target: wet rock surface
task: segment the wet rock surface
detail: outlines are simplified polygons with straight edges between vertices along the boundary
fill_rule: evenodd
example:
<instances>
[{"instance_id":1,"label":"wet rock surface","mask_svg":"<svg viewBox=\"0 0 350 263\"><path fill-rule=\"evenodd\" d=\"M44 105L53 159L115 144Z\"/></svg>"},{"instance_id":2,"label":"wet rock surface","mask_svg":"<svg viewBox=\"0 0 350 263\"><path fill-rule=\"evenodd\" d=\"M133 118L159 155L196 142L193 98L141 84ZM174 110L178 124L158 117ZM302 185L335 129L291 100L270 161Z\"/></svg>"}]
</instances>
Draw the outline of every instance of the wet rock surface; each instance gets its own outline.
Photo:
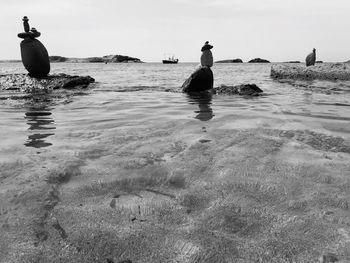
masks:
<instances>
[{"instance_id":1,"label":"wet rock surface","mask_svg":"<svg viewBox=\"0 0 350 263\"><path fill-rule=\"evenodd\" d=\"M275 79L288 79L311 80L319 79L322 80L350 80L350 65L345 63L324 63L322 64L318 64L314 66L306 67L302 64L298 65L298 64L291 65L281 64L276 64L272 65L271 69L270 76Z\"/></svg>"},{"instance_id":2,"label":"wet rock surface","mask_svg":"<svg viewBox=\"0 0 350 263\"><path fill-rule=\"evenodd\" d=\"M18 74L0 75L0 90L16 90L20 91L29 92L37 90L43 90L48 91L58 89L70 89L85 88L95 81L92 77L88 76L74 76L65 74L61 73L63 74L51 75L41 78L37 78L31 77L26 74Z\"/></svg>"},{"instance_id":3,"label":"wet rock surface","mask_svg":"<svg viewBox=\"0 0 350 263\"><path fill-rule=\"evenodd\" d=\"M182 91L186 93L195 92L199 92L209 90L213 88L214 79L213 76L212 70L208 67L200 67L192 73L190 77L183 83L182 87Z\"/></svg>"},{"instance_id":4,"label":"wet rock surface","mask_svg":"<svg viewBox=\"0 0 350 263\"><path fill-rule=\"evenodd\" d=\"M258 95L263 92L256 84L243 84L239 85L231 86L222 85L218 87L214 88L215 93L219 94L232 95L250 95L255 96L253 95Z\"/></svg>"}]
</instances>

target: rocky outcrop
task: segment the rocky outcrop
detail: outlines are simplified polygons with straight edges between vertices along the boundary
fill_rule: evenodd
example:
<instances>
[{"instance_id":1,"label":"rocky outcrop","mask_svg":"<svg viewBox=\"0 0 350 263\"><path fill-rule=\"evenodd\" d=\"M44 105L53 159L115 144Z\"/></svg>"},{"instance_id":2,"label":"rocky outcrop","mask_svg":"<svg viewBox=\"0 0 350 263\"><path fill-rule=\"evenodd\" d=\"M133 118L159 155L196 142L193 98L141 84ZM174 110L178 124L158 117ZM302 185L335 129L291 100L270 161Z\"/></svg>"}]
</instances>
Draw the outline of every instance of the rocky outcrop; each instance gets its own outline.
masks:
<instances>
[{"instance_id":1,"label":"rocky outcrop","mask_svg":"<svg viewBox=\"0 0 350 263\"><path fill-rule=\"evenodd\" d=\"M31 92L37 90L43 90L48 91L58 89L68 89L85 88L95 81L92 77L88 76L73 76L65 74L49 75L45 77L39 78L30 77L29 75L25 74L10 74L8 75L0 75L0 90L18 90L26 92Z\"/></svg>"},{"instance_id":2,"label":"rocky outcrop","mask_svg":"<svg viewBox=\"0 0 350 263\"><path fill-rule=\"evenodd\" d=\"M200 67L192 73L190 77L183 83L182 87L182 91L187 93L204 91L212 89L213 87L214 80L212 70L208 67Z\"/></svg>"},{"instance_id":3,"label":"rocky outcrop","mask_svg":"<svg viewBox=\"0 0 350 263\"><path fill-rule=\"evenodd\" d=\"M289 79L312 80L316 79L327 80L350 80L350 65L345 63L325 63L323 64L319 64L314 66L306 67L302 64L303 65L296 65L276 64L272 65L271 70L270 76L275 79Z\"/></svg>"},{"instance_id":4,"label":"rocky outcrop","mask_svg":"<svg viewBox=\"0 0 350 263\"><path fill-rule=\"evenodd\" d=\"M142 61L138 58L128 56L120 55L110 55L108 56L104 56L103 59L108 62L115 63L132 62L137 63L141 63Z\"/></svg>"},{"instance_id":5,"label":"rocky outcrop","mask_svg":"<svg viewBox=\"0 0 350 263\"><path fill-rule=\"evenodd\" d=\"M243 63L243 61L241 59L237 58L238 59L233 59L221 60L214 62L217 63Z\"/></svg>"},{"instance_id":6,"label":"rocky outcrop","mask_svg":"<svg viewBox=\"0 0 350 263\"><path fill-rule=\"evenodd\" d=\"M214 90L216 94L233 95L247 95L254 96L258 95L263 92L256 84L240 84L242 85L230 86L222 85L218 87L214 88Z\"/></svg>"},{"instance_id":7,"label":"rocky outcrop","mask_svg":"<svg viewBox=\"0 0 350 263\"><path fill-rule=\"evenodd\" d=\"M99 57L78 58L70 58L59 56L50 56L50 62L64 62L83 63L130 63L128 62L137 63L142 63L142 61L138 58L128 56L120 55L105 55L107 56Z\"/></svg>"},{"instance_id":8,"label":"rocky outcrop","mask_svg":"<svg viewBox=\"0 0 350 263\"><path fill-rule=\"evenodd\" d=\"M271 62L265 59L257 58L255 58L251 60L247 63L269 63Z\"/></svg>"}]
</instances>

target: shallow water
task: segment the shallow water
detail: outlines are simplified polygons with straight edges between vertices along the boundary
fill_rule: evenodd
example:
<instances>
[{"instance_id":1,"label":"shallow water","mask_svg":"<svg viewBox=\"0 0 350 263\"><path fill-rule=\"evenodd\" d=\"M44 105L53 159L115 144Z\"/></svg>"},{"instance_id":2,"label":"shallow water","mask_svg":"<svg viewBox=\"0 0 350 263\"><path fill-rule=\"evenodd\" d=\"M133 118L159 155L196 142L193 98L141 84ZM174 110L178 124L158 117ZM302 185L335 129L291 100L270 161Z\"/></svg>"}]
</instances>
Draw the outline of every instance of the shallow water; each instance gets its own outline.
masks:
<instances>
[{"instance_id":1,"label":"shallow water","mask_svg":"<svg viewBox=\"0 0 350 263\"><path fill-rule=\"evenodd\" d=\"M1 144L0 155L1 181L0 194L4 203L0 210L18 212L7 212L7 217L0 222L7 227L4 236L28 232L18 223L33 218L41 222L34 232L39 241L49 240L51 247L57 247L55 261L63 250L55 242L55 236L46 219L57 218L67 232L58 231L65 241L67 234L76 248L85 229L92 231L116 231L127 240L133 231L109 228L120 222L110 221L110 207L131 214L136 210L150 220L153 209L163 211L157 228L138 229L136 233L153 233L160 243L153 245L165 250L179 247L180 253L174 256L178 262L211 262L209 256L219 248L208 248L203 240L206 224L210 225L209 230L222 235L217 241L214 236L208 242L216 243L226 237L237 238L236 232L253 238L249 242L257 242L257 247L265 245L265 239L258 238L266 229L259 225L273 216L279 222L278 229L285 229L287 222L298 223L278 215L295 204L308 206L325 205L342 209L344 199L348 198L348 188L339 188L350 183L345 175L349 173L350 133L350 82L306 81L274 81L269 77L270 64L216 64L213 68L215 80L214 86L256 83L264 92L262 96L252 97L216 95L186 95L177 91L196 66L192 63L172 65L154 64L82 64L58 63L52 65L51 72L93 76L97 82L91 88L81 91L28 96L11 91L0 91L0 128ZM220 225L209 218L219 216L236 218L236 210L232 210L231 189L238 193L244 193L244 197L233 199L245 212L239 222L247 222L252 232L238 232L242 225ZM48 209L36 204L47 188L46 184L59 186L59 200L49 207L50 214L36 219L34 210ZM135 262L166 262L151 256L141 259L155 248L143 247L141 236L136 242L139 251L134 256ZM335 182L338 188L335 204L321 199L317 193L329 186L319 186L320 181L334 187L330 182ZM313 259L318 248L325 243L319 239L307 252L287 252L306 260ZM1 63L0 74L23 73L22 65L18 63ZM18 253L26 251L23 247L18 248L13 245L1 254L11 258L12 254L24 261ZM237 248L238 254L226 254L231 260L241 258L244 249L261 256L259 251L251 248ZM98 253L89 247L85 253L92 258L80 257L78 262L92 262ZM256 222L249 222L250 215L257 216L256 207L264 207ZM46 247L40 260L49 260L51 250ZM198 259L201 250L209 251L207 261ZM272 253L266 261L277 258L283 249L274 248L277 254ZM124 199L109 203L117 191ZM180 219L168 210L168 206L180 213ZM68 169L71 173L65 172L58 179L53 175ZM323 227L321 223L308 228L319 230ZM294 243L300 243L300 251L306 246L291 237ZM186 233L192 233L193 238L183 239ZM214 262L230 262L226 257ZM277 207L274 199L285 202ZM0 242L6 243L13 238L3 238ZM170 212L169 217L164 217L164 210ZM169 235L169 240L162 240L163 235ZM222 214L229 208L231 215ZM33 211L24 212L27 208L33 207ZM265 250L272 249L271 241ZM187 207L183 215L180 207ZM127 250L131 258L134 250ZM311 212L304 217L314 216ZM12 189L18 192L14 197ZM96 245L96 239L90 242ZM27 251L24 255L33 255Z\"/></svg>"},{"instance_id":2,"label":"shallow water","mask_svg":"<svg viewBox=\"0 0 350 263\"><path fill-rule=\"evenodd\" d=\"M262 64L216 64L213 68L216 86L223 84L232 85L247 83L255 83L265 91L263 96L250 98L235 96L208 95L204 97L189 96L181 93L163 92L170 90L177 90L196 65L190 64L165 65L161 64L81 64L57 63L52 65L52 73L64 72L69 74L92 75L98 83L84 95L66 98L59 100L52 98L38 102L22 100L1 100L0 106L1 134L3 146L21 148L21 153L31 151L24 146L38 148L59 145L61 141L59 132L71 130L90 130L92 125L95 131L105 132L116 127L133 127L141 132L140 126L155 125L179 119L195 121L199 126L203 124L214 127L248 128L261 127L293 129L306 129L343 137L349 139L350 129L350 82L311 81L307 82L280 82L270 79L269 74L270 65ZM0 74L24 72L20 63L2 63ZM3 93L1 97L9 97Z\"/></svg>"}]
</instances>

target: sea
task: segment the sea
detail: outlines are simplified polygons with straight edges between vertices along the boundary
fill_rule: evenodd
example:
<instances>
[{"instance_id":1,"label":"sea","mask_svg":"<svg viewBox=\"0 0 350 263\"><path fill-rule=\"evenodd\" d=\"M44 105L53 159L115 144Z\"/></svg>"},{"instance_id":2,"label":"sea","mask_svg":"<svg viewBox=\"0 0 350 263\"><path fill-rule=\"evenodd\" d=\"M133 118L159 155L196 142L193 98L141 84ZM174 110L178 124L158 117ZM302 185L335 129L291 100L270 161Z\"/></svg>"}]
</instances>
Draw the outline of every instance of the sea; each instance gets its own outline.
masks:
<instances>
[{"instance_id":1,"label":"sea","mask_svg":"<svg viewBox=\"0 0 350 263\"><path fill-rule=\"evenodd\" d=\"M290 256L296 263L300 259L313 260L326 248L329 236L313 238L308 233L324 233L322 224L308 225L300 235L311 240L306 246L293 231L299 231L295 217L316 222L321 219L308 210L302 215L300 209L322 206L343 211L344 219L349 211L341 207L350 192L339 185L348 185L350 144L350 81L298 80L275 80L270 77L271 64L213 64L214 86L226 85L255 84L264 91L260 96L248 96L213 94L189 95L181 92L181 85L197 67L196 63L163 64L159 63L51 63L51 74L89 75L97 81L86 89L61 91L42 94L27 94L12 90L0 90L0 190L3 214L7 211L1 222L3 226L3 258L16 259L20 262L36 262L34 254L44 262L54 262L76 257L74 262L105 262L106 252L114 262L129 258L132 262L252 262L262 256L269 262ZM293 249L284 241L285 247L271 247L272 239L282 237L277 234L265 237L266 230L285 229L289 223L292 227L284 234L292 238ZM131 246L109 248L102 240L91 236L114 232ZM26 73L21 63L0 63L0 74ZM44 195L45 189L55 191L57 202L44 208L37 203ZM34 234L26 228L37 222L40 209L47 209L38 226L42 231ZM230 252L220 245L227 238L237 241L235 252ZM292 201L301 203L295 210L288 210ZM58 219L60 227L50 228L53 218ZM238 224L237 206L244 211ZM332 248L340 253L345 251L334 243ZM242 238L246 238L251 246L242 248L239 244L246 244ZM319 191L330 198L321 201ZM137 229L125 227L135 223L140 224ZM173 261L161 258L170 251L175 254L167 254ZM79 238L90 242L85 248ZM257 215L257 209L260 214L254 222L249 219ZM101 254L98 248L103 246L107 249ZM295 214L281 217L287 211ZM265 253L253 247L264 247ZM226 258L209 259L219 255ZM118 221L109 219L118 215ZM229 209L231 214L221 214ZM222 221L213 219L222 216ZM59 178L52 178L61 172ZM232 210L233 201L237 207ZM237 258L242 261L228 261ZM155 247L159 253L154 255Z\"/></svg>"},{"instance_id":2,"label":"sea","mask_svg":"<svg viewBox=\"0 0 350 263\"><path fill-rule=\"evenodd\" d=\"M263 127L274 129L303 129L340 137L350 140L350 81L277 81L270 78L270 64L217 64L212 68L214 75L214 86L255 83L264 91L263 95L254 97L215 95L199 96L191 96L181 93L181 85L196 67L196 63L183 63L172 65L166 65L159 63L127 63L117 64L83 63L53 63L50 74L61 73L76 75L90 75L96 80L96 84L76 96L48 96L44 101L26 100L18 99L18 94L12 99L13 92L0 92L0 135L2 139L2 149L6 151L0 155L0 160L8 158L7 149L18 149L17 154L41 154L47 151L55 151L57 146L64 147L62 137L67 140L71 131L82 131L82 135L94 132L101 134L98 138L117 129L129 129L142 134L144 128L162 126L168 122L182 126L184 121L200 127L205 126L211 129L219 129L223 127L234 129L249 129ZM26 73L21 63L0 63L0 74ZM85 145L77 136L70 143L79 147ZM90 143L97 138L92 137Z\"/></svg>"}]
</instances>

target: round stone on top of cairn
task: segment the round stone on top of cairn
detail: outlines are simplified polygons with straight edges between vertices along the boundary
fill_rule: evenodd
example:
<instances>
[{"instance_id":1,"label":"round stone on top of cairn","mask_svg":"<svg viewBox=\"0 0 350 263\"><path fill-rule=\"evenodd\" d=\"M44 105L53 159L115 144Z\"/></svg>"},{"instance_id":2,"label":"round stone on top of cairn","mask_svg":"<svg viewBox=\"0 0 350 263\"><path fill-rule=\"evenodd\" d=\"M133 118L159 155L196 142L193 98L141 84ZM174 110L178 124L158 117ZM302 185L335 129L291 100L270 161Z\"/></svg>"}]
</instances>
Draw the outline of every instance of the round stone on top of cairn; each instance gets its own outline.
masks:
<instances>
[{"instance_id":1,"label":"round stone on top of cairn","mask_svg":"<svg viewBox=\"0 0 350 263\"><path fill-rule=\"evenodd\" d=\"M18 34L18 37L23 39L20 45L22 62L24 66L29 73L30 76L35 77L43 77L47 76L50 71L50 65L49 56L47 51L44 45L38 40L36 38L42 35L34 28L29 29L30 27L28 22L29 20L27 16L23 16L23 22L24 32Z\"/></svg>"},{"instance_id":2,"label":"round stone on top of cairn","mask_svg":"<svg viewBox=\"0 0 350 263\"><path fill-rule=\"evenodd\" d=\"M213 65L213 58L211 50L214 47L208 43L210 42L208 41L206 41L204 45L201 49L202 52L200 60L202 66L212 67Z\"/></svg>"}]
</instances>

